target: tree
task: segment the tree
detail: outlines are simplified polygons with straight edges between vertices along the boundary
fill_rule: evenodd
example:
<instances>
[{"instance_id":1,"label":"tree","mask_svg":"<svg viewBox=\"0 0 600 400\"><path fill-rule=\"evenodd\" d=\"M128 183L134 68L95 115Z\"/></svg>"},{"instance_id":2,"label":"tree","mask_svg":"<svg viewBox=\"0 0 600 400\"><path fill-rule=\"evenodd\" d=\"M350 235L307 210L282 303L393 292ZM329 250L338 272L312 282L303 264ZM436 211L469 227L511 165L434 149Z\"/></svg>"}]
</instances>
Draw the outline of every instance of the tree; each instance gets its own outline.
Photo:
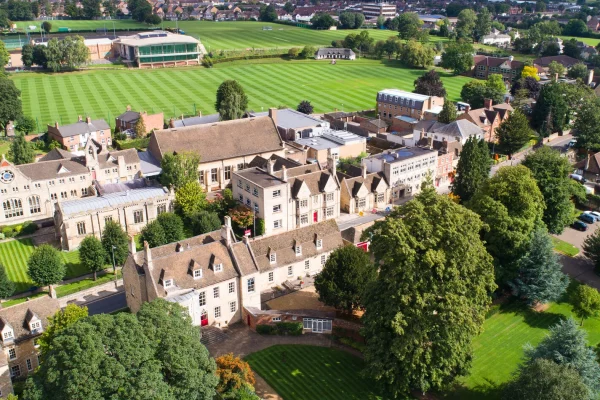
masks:
<instances>
[{"instance_id":1,"label":"tree","mask_svg":"<svg viewBox=\"0 0 600 400\"><path fill-rule=\"evenodd\" d=\"M106 253L106 262L112 265L114 256L114 265L123 265L128 257L129 251L129 242L127 234L122 228L120 224L111 220L105 223L104 231L102 233L102 239L101 241Z\"/></svg>"},{"instance_id":2,"label":"tree","mask_svg":"<svg viewBox=\"0 0 600 400\"><path fill-rule=\"evenodd\" d=\"M564 35L571 36L583 37L588 33L588 29L586 23L579 19L571 19L564 27L562 32Z\"/></svg>"},{"instance_id":3,"label":"tree","mask_svg":"<svg viewBox=\"0 0 600 400\"><path fill-rule=\"evenodd\" d=\"M230 210L229 215L234 223L235 222L238 226L246 228L251 226L253 223L254 214L253 214L252 210L245 206L240 205Z\"/></svg>"},{"instance_id":4,"label":"tree","mask_svg":"<svg viewBox=\"0 0 600 400\"><path fill-rule=\"evenodd\" d=\"M319 300L325 304L350 314L356 309L364 309L364 289L375 280L377 276L377 272L375 267L371 261L369 255L363 250L354 246L344 246L333 251L330 255L322 271L315 280L315 288L319 296Z\"/></svg>"},{"instance_id":5,"label":"tree","mask_svg":"<svg viewBox=\"0 0 600 400\"><path fill-rule=\"evenodd\" d=\"M83 14L86 19L94 19L102 15L101 8L101 0L82 0L83 10Z\"/></svg>"},{"instance_id":6,"label":"tree","mask_svg":"<svg viewBox=\"0 0 600 400\"><path fill-rule=\"evenodd\" d=\"M66 307L58 311L52 316L48 317L48 324L45 328L42 334L38 339L38 343L40 346L40 353L43 355L49 351L53 340L59 333L76 322L88 316L88 308L85 306L79 306L73 303L69 303Z\"/></svg>"},{"instance_id":7,"label":"tree","mask_svg":"<svg viewBox=\"0 0 600 400\"><path fill-rule=\"evenodd\" d=\"M291 58L296 58L298 57L300 53L300 49L298 48L290 48L288 52L288 56Z\"/></svg>"},{"instance_id":8,"label":"tree","mask_svg":"<svg viewBox=\"0 0 600 400\"><path fill-rule=\"evenodd\" d=\"M287 13L291 13L295 10L295 6L290 2L286 2L283 8Z\"/></svg>"},{"instance_id":9,"label":"tree","mask_svg":"<svg viewBox=\"0 0 600 400\"><path fill-rule=\"evenodd\" d=\"M577 147L584 148L595 152L600 150L600 125L595 125L600 123L600 100L594 97L593 99L585 100L582 103L573 126L573 134L577 140Z\"/></svg>"},{"instance_id":10,"label":"tree","mask_svg":"<svg viewBox=\"0 0 600 400\"><path fill-rule=\"evenodd\" d=\"M564 75L566 68L561 64L555 61L552 61L549 65L549 72L553 80L556 75L558 75L559 77Z\"/></svg>"},{"instance_id":11,"label":"tree","mask_svg":"<svg viewBox=\"0 0 600 400\"><path fill-rule=\"evenodd\" d=\"M306 45L302 50L299 55L299 58L307 59L308 58L312 58L314 57L317 50L314 46Z\"/></svg>"},{"instance_id":12,"label":"tree","mask_svg":"<svg viewBox=\"0 0 600 400\"><path fill-rule=\"evenodd\" d=\"M205 233L212 232L218 230L221 226L221 220L217 213L203 210L190 216L189 218L191 227L194 235L200 235Z\"/></svg>"},{"instance_id":13,"label":"tree","mask_svg":"<svg viewBox=\"0 0 600 400\"><path fill-rule=\"evenodd\" d=\"M558 43L554 42L551 42L547 43L542 43L540 46L542 50L541 52L541 56L545 57L558 56L560 53L560 47Z\"/></svg>"},{"instance_id":14,"label":"tree","mask_svg":"<svg viewBox=\"0 0 600 400\"><path fill-rule=\"evenodd\" d=\"M33 163L35 158L35 152L31 144L27 142L23 134L17 134L12 142L11 142L8 154L9 159L16 165L26 164Z\"/></svg>"},{"instance_id":15,"label":"tree","mask_svg":"<svg viewBox=\"0 0 600 400\"><path fill-rule=\"evenodd\" d=\"M33 64L33 50L34 46L30 44L24 44L22 48L22 57L21 57L23 64L27 67L31 67Z\"/></svg>"},{"instance_id":16,"label":"tree","mask_svg":"<svg viewBox=\"0 0 600 400\"><path fill-rule=\"evenodd\" d=\"M0 74L0 97L3 101L0 101L0 126L5 129L5 134L7 133L6 129L9 122L17 119L22 113L22 104L20 98L21 92L16 87L13 81Z\"/></svg>"},{"instance_id":17,"label":"tree","mask_svg":"<svg viewBox=\"0 0 600 400\"><path fill-rule=\"evenodd\" d=\"M550 328L550 332L536 348L529 346L525 349L524 366L527 367L537 360L542 359L550 360L559 365L569 366L578 372L583 382L587 386L589 393L587 399L595 399L600 389L600 369L594 350L587 343L587 335L585 331L578 328L574 320L571 318L562 320Z\"/></svg>"},{"instance_id":18,"label":"tree","mask_svg":"<svg viewBox=\"0 0 600 400\"><path fill-rule=\"evenodd\" d=\"M63 279L66 271L63 259L57 249L47 244L43 244L34 249L28 260L28 275L35 284L39 286L48 286L51 291L51 285L58 283Z\"/></svg>"},{"instance_id":19,"label":"tree","mask_svg":"<svg viewBox=\"0 0 600 400\"><path fill-rule=\"evenodd\" d=\"M490 74L486 81L477 80L473 80L466 83L461 90L461 96L464 101L470 104L471 108L475 109L483 107L485 99L491 99L493 103L502 103L506 90L503 81L502 76L497 74Z\"/></svg>"},{"instance_id":20,"label":"tree","mask_svg":"<svg viewBox=\"0 0 600 400\"><path fill-rule=\"evenodd\" d=\"M143 22L147 20L148 17L152 15L152 5L144 0L129 0L127 3L128 10L133 19L139 22Z\"/></svg>"},{"instance_id":21,"label":"tree","mask_svg":"<svg viewBox=\"0 0 600 400\"><path fill-rule=\"evenodd\" d=\"M248 106L248 98L245 93L243 88L236 80L227 80L222 83L217 90L215 108L219 112L221 120L229 120L238 119L242 117Z\"/></svg>"},{"instance_id":22,"label":"tree","mask_svg":"<svg viewBox=\"0 0 600 400\"><path fill-rule=\"evenodd\" d=\"M397 16L399 37L405 40L418 39L421 32L421 26L423 25L423 21L421 21L416 13L403 13Z\"/></svg>"},{"instance_id":23,"label":"tree","mask_svg":"<svg viewBox=\"0 0 600 400\"><path fill-rule=\"evenodd\" d=\"M317 13L312 17L311 22L312 26L316 29L323 29L327 30L331 27L335 25L336 25L336 23L332 16L328 14L323 12L318 12L320 13Z\"/></svg>"},{"instance_id":24,"label":"tree","mask_svg":"<svg viewBox=\"0 0 600 400\"><path fill-rule=\"evenodd\" d=\"M5 299L9 297L14 293L15 289L15 283L8 278L4 265L0 263L0 298Z\"/></svg>"},{"instance_id":25,"label":"tree","mask_svg":"<svg viewBox=\"0 0 600 400\"><path fill-rule=\"evenodd\" d=\"M380 15L377 17L376 26L377 28L382 29L383 29L386 20L384 16ZM363 16L364 18L364 15Z\"/></svg>"},{"instance_id":26,"label":"tree","mask_svg":"<svg viewBox=\"0 0 600 400\"><path fill-rule=\"evenodd\" d=\"M304 100L300 102L297 107L297 111L308 115L313 113L313 107L309 101L305 100Z\"/></svg>"},{"instance_id":27,"label":"tree","mask_svg":"<svg viewBox=\"0 0 600 400\"><path fill-rule=\"evenodd\" d=\"M149 14L144 20L144 22L149 25L157 25L161 23L162 21L162 20L159 15L153 14Z\"/></svg>"},{"instance_id":28,"label":"tree","mask_svg":"<svg viewBox=\"0 0 600 400\"><path fill-rule=\"evenodd\" d=\"M513 96L516 96L521 90L525 90L524 94L529 98L536 99L540 92L541 86L538 82L539 77L536 79L532 77L528 76L517 81L513 83L511 87L511 91L510 91Z\"/></svg>"},{"instance_id":29,"label":"tree","mask_svg":"<svg viewBox=\"0 0 600 400\"><path fill-rule=\"evenodd\" d=\"M403 62L409 66L414 67L418 67L425 68L433 64L433 62L435 55L435 51L429 46L421 43L414 40L410 40L402 47L401 56Z\"/></svg>"},{"instance_id":30,"label":"tree","mask_svg":"<svg viewBox=\"0 0 600 400\"><path fill-rule=\"evenodd\" d=\"M577 40L573 39L568 40L564 41L563 46L563 54L567 55L567 56L579 59L581 58L581 50L577 44Z\"/></svg>"},{"instance_id":31,"label":"tree","mask_svg":"<svg viewBox=\"0 0 600 400\"><path fill-rule=\"evenodd\" d=\"M530 169L544 198L544 202L546 207L544 211L543 220L550 232L556 234L562 233L563 229L572 222L572 213L574 208L571 199L572 194L571 185L571 181L568 176L572 168L567 158L561 156L560 152L547 146L543 146L534 152L528 154L524 160L523 165Z\"/></svg>"},{"instance_id":32,"label":"tree","mask_svg":"<svg viewBox=\"0 0 600 400\"><path fill-rule=\"evenodd\" d=\"M529 126L527 118L520 109L515 109L507 118L496 130L496 137L501 148L510 156L523 147L531 138L535 133Z\"/></svg>"},{"instance_id":33,"label":"tree","mask_svg":"<svg viewBox=\"0 0 600 400\"><path fill-rule=\"evenodd\" d=\"M468 8L461 11L458 15L455 31L458 37L464 39L473 37L473 32L477 24L477 16L475 12L471 9Z\"/></svg>"},{"instance_id":34,"label":"tree","mask_svg":"<svg viewBox=\"0 0 600 400\"><path fill-rule=\"evenodd\" d=\"M531 362L528 366L521 367L514 379L510 381L503 391L502 400L578 400L583 399L589 396L589 392L587 387L583 382L577 371L567 365L561 365L549 360L541 358Z\"/></svg>"},{"instance_id":35,"label":"tree","mask_svg":"<svg viewBox=\"0 0 600 400\"><path fill-rule=\"evenodd\" d=\"M496 282L501 285L512 281L517 277L518 266L516 262L529 248L533 231L542 218L544 208L543 197L529 169L521 165L500 168L495 175L486 181L467 205L478 214L486 227L482 232L482 237L490 254L494 257L496 277Z\"/></svg>"},{"instance_id":36,"label":"tree","mask_svg":"<svg viewBox=\"0 0 600 400\"><path fill-rule=\"evenodd\" d=\"M36 121L32 118L28 116L24 115L22 115L17 118L15 126L16 130L24 134L28 134L35 131L36 127Z\"/></svg>"},{"instance_id":37,"label":"tree","mask_svg":"<svg viewBox=\"0 0 600 400\"><path fill-rule=\"evenodd\" d=\"M101 241L91 234L83 239L80 245L79 252L81 263L87 268L94 273L94 280L97 280L97 272L105 269L107 255Z\"/></svg>"},{"instance_id":38,"label":"tree","mask_svg":"<svg viewBox=\"0 0 600 400\"><path fill-rule=\"evenodd\" d=\"M535 5L535 8L536 12L545 12L546 10L546 3L540 0L538 0Z\"/></svg>"},{"instance_id":39,"label":"tree","mask_svg":"<svg viewBox=\"0 0 600 400\"><path fill-rule=\"evenodd\" d=\"M165 237L166 243L171 243L179 241L185 238L183 221L179 216L173 213L169 212L164 212L157 216L156 220L161 226L163 230Z\"/></svg>"},{"instance_id":40,"label":"tree","mask_svg":"<svg viewBox=\"0 0 600 400\"><path fill-rule=\"evenodd\" d=\"M569 85L558 82L552 82L543 86L538 97L536 105L533 111L531 122L532 126L537 129L546 136L550 133L563 131L569 121L571 113L578 108L573 105L582 103L581 98L585 96L580 89L570 87L575 85ZM568 93L578 94L577 96L573 96ZM585 108L585 101L581 108ZM578 114L583 111L579 110Z\"/></svg>"},{"instance_id":41,"label":"tree","mask_svg":"<svg viewBox=\"0 0 600 400\"><path fill-rule=\"evenodd\" d=\"M143 243L148 243L149 247L156 247L161 246L168 243L166 239L166 236L162 226L156 219L146 225L141 231L140 241Z\"/></svg>"},{"instance_id":42,"label":"tree","mask_svg":"<svg viewBox=\"0 0 600 400\"><path fill-rule=\"evenodd\" d=\"M579 63L574 65L569 69L567 73L568 77L572 78L573 79L581 79L583 80L587 79L588 74L588 70L586 65L582 63Z\"/></svg>"},{"instance_id":43,"label":"tree","mask_svg":"<svg viewBox=\"0 0 600 400\"><path fill-rule=\"evenodd\" d=\"M438 116L438 122L447 124L452 122L456 120L457 116L456 105L451 101L445 99L444 104L441 111Z\"/></svg>"},{"instance_id":44,"label":"tree","mask_svg":"<svg viewBox=\"0 0 600 400\"><path fill-rule=\"evenodd\" d=\"M278 17L276 10L274 6L275 5L270 5L266 6L262 6L260 10L260 15L259 17L261 21L270 22L277 21Z\"/></svg>"},{"instance_id":45,"label":"tree","mask_svg":"<svg viewBox=\"0 0 600 400\"><path fill-rule=\"evenodd\" d=\"M588 235L585 239L582 247L584 255L591 261L592 261L596 269L596 271L600 271L600 229L596 229L592 235Z\"/></svg>"},{"instance_id":46,"label":"tree","mask_svg":"<svg viewBox=\"0 0 600 400\"><path fill-rule=\"evenodd\" d=\"M412 92L430 96L446 97L446 91L438 73L433 69L428 72L422 75L414 81L415 90Z\"/></svg>"},{"instance_id":47,"label":"tree","mask_svg":"<svg viewBox=\"0 0 600 400\"><path fill-rule=\"evenodd\" d=\"M525 65L521 73L521 77L524 78L530 77L537 81L541 80L540 79L537 72L537 68L536 68L532 66Z\"/></svg>"},{"instance_id":48,"label":"tree","mask_svg":"<svg viewBox=\"0 0 600 400\"><path fill-rule=\"evenodd\" d=\"M198 212L206 207L206 194L200 185L197 181L189 181L177 189L175 199L176 210L185 218Z\"/></svg>"},{"instance_id":49,"label":"tree","mask_svg":"<svg viewBox=\"0 0 600 400\"><path fill-rule=\"evenodd\" d=\"M219 379L219 382L216 389L221 395L227 395L248 385L253 387L256 381L250 365L239 357L235 357L231 352L215 359L216 365L216 374Z\"/></svg>"},{"instance_id":50,"label":"tree","mask_svg":"<svg viewBox=\"0 0 600 400\"><path fill-rule=\"evenodd\" d=\"M145 124L143 119L140 115L140 117L137 121L134 126L134 131L136 139L137 138L141 138L145 137L147 132Z\"/></svg>"},{"instance_id":51,"label":"tree","mask_svg":"<svg viewBox=\"0 0 600 400\"><path fill-rule=\"evenodd\" d=\"M339 16L339 20L342 28L345 29L360 29L364 22L364 15L361 13L346 12L342 12Z\"/></svg>"},{"instance_id":52,"label":"tree","mask_svg":"<svg viewBox=\"0 0 600 400\"><path fill-rule=\"evenodd\" d=\"M185 399L201 400L215 398L218 379L215 374L216 367L207 350L200 342L199 330L193 326L187 312L179 304L157 299L150 303L144 303L137 314L120 313L116 315L102 314L81 319L62 330L53 338L49 350L42 355L42 361L29 383L23 395L24 400L47 398L60 399L126 399L162 399L166 400Z\"/></svg>"},{"instance_id":53,"label":"tree","mask_svg":"<svg viewBox=\"0 0 600 400\"><path fill-rule=\"evenodd\" d=\"M173 186L176 189L190 182L197 182L199 178L198 166L200 162L200 158L198 154L193 152L182 152L184 153L170 154L166 153L161 161L162 174L160 178L161 184L167 187Z\"/></svg>"},{"instance_id":54,"label":"tree","mask_svg":"<svg viewBox=\"0 0 600 400\"><path fill-rule=\"evenodd\" d=\"M10 59L10 54L9 54L3 41L0 41L0 71L4 70L3 69L8 63Z\"/></svg>"},{"instance_id":55,"label":"tree","mask_svg":"<svg viewBox=\"0 0 600 400\"><path fill-rule=\"evenodd\" d=\"M471 136L467 140L463 146L457 166L455 179L452 184L452 192L460 198L463 203L468 202L474 195L482 185L486 182L490 175L492 162L487 144L484 140Z\"/></svg>"},{"instance_id":56,"label":"tree","mask_svg":"<svg viewBox=\"0 0 600 400\"><path fill-rule=\"evenodd\" d=\"M571 302L573 306L573 311L577 316L581 318L581 326L582 326L585 318L596 317L600 314L600 294L597 289L581 283L574 291L571 296Z\"/></svg>"},{"instance_id":57,"label":"tree","mask_svg":"<svg viewBox=\"0 0 600 400\"><path fill-rule=\"evenodd\" d=\"M539 226L534 230L528 252L521 257L518 261L518 275L514 282L510 283L514 293L518 297L523 298L528 305L532 306L558 300L566 290L569 284L569 279L562 271L562 266L553 250L553 243L546 230L543 226Z\"/></svg>"},{"instance_id":58,"label":"tree","mask_svg":"<svg viewBox=\"0 0 600 400\"><path fill-rule=\"evenodd\" d=\"M373 378L387 396L393 398L407 394L414 389L423 392L440 388L468 372L472 355L471 341L481 330L490 301L489 293L494 290L492 258L486 252L479 235L482 224L478 216L445 196L436 194L429 175L423 184L422 191L412 200L396 209L383 221L376 222L362 237L372 234L371 249L375 262L380 271L374 283L368 286L364 302L366 311L362 319L364 327L362 332L366 340L365 358L367 375Z\"/></svg>"},{"instance_id":59,"label":"tree","mask_svg":"<svg viewBox=\"0 0 600 400\"><path fill-rule=\"evenodd\" d=\"M473 35L475 40L480 41L483 36L490 34L492 26L492 15L486 7L483 7L477 15Z\"/></svg>"},{"instance_id":60,"label":"tree","mask_svg":"<svg viewBox=\"0 0 600 400\"><path fill-rule=\"evenodd\" d=\"M469 71L473 65L473 56L474 50L472 44L461 41L459 42L451 42L445 47L445 51L442 55L441 60L441 66L444 68L453 70L456 75Z\"/></svg>"}]
</instances>

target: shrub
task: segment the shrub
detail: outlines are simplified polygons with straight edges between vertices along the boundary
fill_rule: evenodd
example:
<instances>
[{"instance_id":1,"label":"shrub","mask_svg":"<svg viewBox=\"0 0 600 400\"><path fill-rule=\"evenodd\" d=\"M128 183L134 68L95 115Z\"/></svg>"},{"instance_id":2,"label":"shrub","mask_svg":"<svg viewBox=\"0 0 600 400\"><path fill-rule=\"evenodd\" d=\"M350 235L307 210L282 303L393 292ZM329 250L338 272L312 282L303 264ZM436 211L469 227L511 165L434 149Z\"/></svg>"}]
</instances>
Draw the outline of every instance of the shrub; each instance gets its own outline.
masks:
<instances>
[{"instance_id":1,"label":"shrub","mask_svg":"<svg viewBox=\"0 0 600 400\"><path fill-rule=\"evenodd\" d=\"M272 335L276 334L276 327L272 325L261 324L256 326L256 332L260 334L267 335Z\"/></svg>"},{"instance_id":2,"label":"shrub","mask_svg":"<svg viewBox=\"0 0 600 400\"><path fill-rule=\"evenodd\" d=\"M366 347L364 343L359 343L351 339L347 338L340 338L339 341L343 344L353 348L363 353Z\"/></svg>"},{"instance_id":3,"label":"shrub","mask_svg":"<svg viewBox=\"0 0 600 400\"><path fill-rule=\"evenodd\" d=\"M303 329L303 324L300 322L280 322L276 324L277 334L282 335L286 335L297 336L302 335Z\"/></svg>"},{"instance_id":4,"label":"shrub","mask_svg":"<svg viewBox=\"0 0 600 400\"><path fill-rule=\"evenodd\" d=\"M23 235L31 234L35 232L39 229L37 224L31 221L26 221L22 224L22 228L21 233Z\"/></svg>"},{"instance_id":5,"label":"shrub","mask_svg":"<svg viewBox=\"0 0 600 400\"><path fill-rule=\"evenodd\" d=\"M256 223L256 235L259 236L264 235L265 231L265 223L264 219L260 218L257 218Z\"/></svg>"},{"instance_id":6,"label":"shrub","mask_svg":"<svg viewBox=\"0 0 600 400\"><path fill-rule=\"evenodd\" d=\"M11 238L15 236L16 234L13 229L13 228L9 226L6 226L2 228L2 232L6 238Z\"/></svg>"},{"instance_id":7,"label":"shrub","mask_svg":"<svg viewBox=\"0 0 600 400\"><path fill-rule=\"evenodd\" d=\"M118 140L114 141L116 147L120 150L124 150L134 148L141 150L147 148L149 144L150 136L145 138L133 139L124 141Z\"/></svg>"}]
</instances>

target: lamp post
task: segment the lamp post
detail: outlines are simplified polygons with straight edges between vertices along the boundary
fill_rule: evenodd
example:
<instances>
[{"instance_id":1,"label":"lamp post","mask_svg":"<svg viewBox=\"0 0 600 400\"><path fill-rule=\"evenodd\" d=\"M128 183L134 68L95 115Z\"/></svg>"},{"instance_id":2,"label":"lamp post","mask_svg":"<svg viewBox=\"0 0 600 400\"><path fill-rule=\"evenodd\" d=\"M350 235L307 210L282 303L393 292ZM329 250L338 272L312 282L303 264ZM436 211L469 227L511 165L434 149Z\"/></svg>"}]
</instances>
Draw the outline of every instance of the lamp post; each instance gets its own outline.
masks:
<instances>
[{"instance_id":1,"label":"lamp post","mask_svg":"<svg viewBox=\"0 0 600 400\"><path fill-rule=\"evenodd\" d=\"M116 265L115 260L114 251L116 248L117 247L113 245L112 244L111 249L113 264L113 268L115 279L115 288L117 288L118 284L118 279L116 271Z\"/></svg>"}]
</instances>

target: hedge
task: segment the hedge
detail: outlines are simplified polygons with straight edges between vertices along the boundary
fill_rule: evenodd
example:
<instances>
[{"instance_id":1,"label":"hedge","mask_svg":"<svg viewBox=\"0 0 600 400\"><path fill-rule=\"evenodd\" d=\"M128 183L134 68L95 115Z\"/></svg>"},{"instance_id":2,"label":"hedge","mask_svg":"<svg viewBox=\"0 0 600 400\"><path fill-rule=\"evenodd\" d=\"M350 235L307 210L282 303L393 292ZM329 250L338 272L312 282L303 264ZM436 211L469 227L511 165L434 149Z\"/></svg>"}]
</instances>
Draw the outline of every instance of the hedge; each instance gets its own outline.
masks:
<instances>
[{"instance_id":1,"label":"hedge","mask_svg":"<svg viewBox=\"0 0 600 400\"><path fill-rule=\"evenodd\" d=\"M25 223L5 226L1 227L0 239L8 238L12 238L16 236L21 236L31 234L38 230L38 225L30 221L23 222Z\"/></svg>"},{"instance_id":2,"label":"hedge","mask_svg":"<svg viewBox=\"0 0 600 400\"><path fill-rule=\"evenodd\" d=\"M300 322L279 322L274 325L260 324L256 326L256 332L260 334L267 335L284 335L297 336L302 335L303 329L303 324Z\"/></svg>"},{"instance_id":3,"label":"hedge","mask_svg":"<svg viewBox=\"0 0 600 400\"><path fill-rule=\"evenodd\" d=\"M115 140L116 147L120 150L124 150L134 148L141 150L147 148L149 144L150 137L143 138L123 140Z\"/></svg>"}]
</instances>

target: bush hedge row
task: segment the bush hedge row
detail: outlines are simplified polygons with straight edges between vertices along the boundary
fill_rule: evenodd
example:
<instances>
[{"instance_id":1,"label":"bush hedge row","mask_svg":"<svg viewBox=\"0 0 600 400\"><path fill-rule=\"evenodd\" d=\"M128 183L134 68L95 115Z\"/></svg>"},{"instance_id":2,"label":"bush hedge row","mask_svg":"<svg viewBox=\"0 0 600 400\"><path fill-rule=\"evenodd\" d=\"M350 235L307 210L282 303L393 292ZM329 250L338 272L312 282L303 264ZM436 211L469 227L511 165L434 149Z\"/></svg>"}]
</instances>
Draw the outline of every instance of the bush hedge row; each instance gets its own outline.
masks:
<instances>
[{"instance_id":1,"label":"bush hedge row","mask_svg":"<svg viewBox=\"0 0 600 400\"><path fill-rule=\"evenodd\" d=\"M38 230L38 225L30 221L26 221L21 224L10 225L1 227L0 239L11 238L17 236L21 236L31 234Z\"/></svg>"},{"instance_id":2,"label":"bush hedge row","mask_svg":"<svg viewBox=\"0 0 600 400\"><path fill-rule=\"evenodd\" d=\"M303 324L300 322L279 322L274 325L260 324L256 326L256 332L260 334L267 335L283 335L298 336L302 334L303 330Z\"/></svg>"},{"instance_id":3,"label":"bush hedge row","mask_svg":"<svg viewBox=\"0 0 600 400\"><path fill-rule=\"evenodd\" d=\"M144 138L133 139L123 140L115 140L115 144L118 150L123 150L134 148L139 150L147 148L149 144L150 137L146 137Z\"/></svg>"}]
</instances>

